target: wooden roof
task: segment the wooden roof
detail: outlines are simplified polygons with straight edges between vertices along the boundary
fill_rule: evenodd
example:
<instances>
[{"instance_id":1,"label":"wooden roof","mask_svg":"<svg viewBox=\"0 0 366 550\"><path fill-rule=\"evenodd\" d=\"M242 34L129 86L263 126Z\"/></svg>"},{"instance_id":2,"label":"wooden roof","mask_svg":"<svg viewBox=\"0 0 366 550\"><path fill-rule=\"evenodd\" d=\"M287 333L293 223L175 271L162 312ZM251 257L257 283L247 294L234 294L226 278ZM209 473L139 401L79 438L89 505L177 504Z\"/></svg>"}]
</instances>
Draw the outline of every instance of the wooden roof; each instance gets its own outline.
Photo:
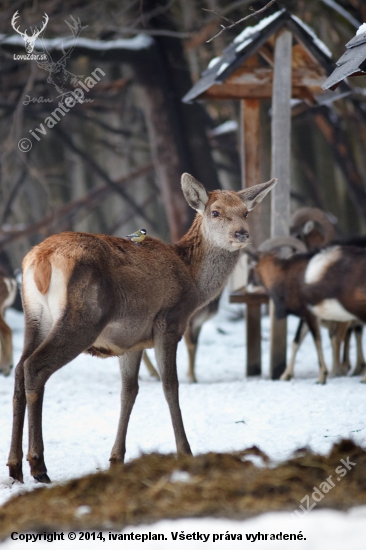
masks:
<instances>
[{"instance_id":1,"label":"wooden roof","mask_svg":"<svg viewBox=\"0 0 366 550\"><path fill-rule=\"evenodd\" d=\"M336 63L337 67L332 73L323 85L323 89L328 89L335 90L344 79L350 76L361 76L366 74L366 27L364 32L358 32L354 38L346 44L346 51ZM364 25L359 29L359 31L363 31Z\"/></svg>"},{"instance_id":2,"label":"wooden roof","mask_svg":"<svg viewBox=\"0 0 366 550\"><path fill-rule=\"evenodd\" d=\"M262 20L256 26L248 27L233 40L220 57L212 60L200 79L183 98L184 102L189 103L196 99L206 99L210 98L221 99L251 99L271 98L272 90L274 55L274 46L276 35L282 28L290 29L296 39L293 47L292 64L292 97L303 99L313 103L315 96L322 93L322 85L327 76L331 73L334 67L329 50L317 37L311 29L295 16L289 13L285 8Z\"/></svg>"}]
</instances>

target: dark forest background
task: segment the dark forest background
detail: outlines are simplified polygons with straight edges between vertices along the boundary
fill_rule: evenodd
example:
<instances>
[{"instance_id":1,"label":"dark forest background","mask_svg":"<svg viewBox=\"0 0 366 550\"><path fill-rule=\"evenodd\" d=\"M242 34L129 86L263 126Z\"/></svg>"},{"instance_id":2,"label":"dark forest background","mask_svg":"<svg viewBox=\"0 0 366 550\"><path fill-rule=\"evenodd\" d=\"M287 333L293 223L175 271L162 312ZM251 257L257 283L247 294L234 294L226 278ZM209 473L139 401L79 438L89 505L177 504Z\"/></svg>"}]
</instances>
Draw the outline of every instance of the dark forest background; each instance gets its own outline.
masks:
<instances>
[{"instance_id":1,"label":"dark forest background","mask_svg":"<svg viewBox=\"0 0 366 550\"><path fill-rule=\"evenodd\" d=\"M180 174L188 170L209 188L240 189L240 164L239 107L239 101L206 101L188 106L180 101L213 57L220 55L225 47L248 25L252 25L284 6L310 26L331 51L335 61L344 53L346 43L355 35L357 25L366 21L366 2L362 0L285 0L208 42L219 30L223 21L217 13L235 21L264 6L267 2L208 0L143 0L110 1L50 0L46 1L1 1L0 6L0 191L0 248L8 254L14 269L20 267L22 258L29 249L50 234L64 230L100 232L122 236L143 226L152 235L175 242L188 227L193 217L180 191ZM350 83L353 93L327 106L315 106L293 111L292 130L292 209L305 205L320 206L335 217L339 234L366 232L366 77L356 77ZM47 72L32 61L14 60L14 52L25 53L24 47L13 48L3 43L4 37L14 35L10 20L18 9L21 30L39 25L45 12L49 17L44 38L70 37L70 30L65 22L79 19L83 28L80 40L87 38L103 42L129 39L116 50L88 52L74 48L66 62L66 71L83 79L99 66L106 74L88 94L89 101L77 105L51 130L25 154L17 145L57 107L58 93ZM270 103L261 102L262 181L270 178ZM149 47L130 49L129 41L140 34L150 38ZM28 98L40 98L53 101L32 103ZM229 121L227 131L217 128ZM71 77L65 85L72 89Z\"/></svg>"}]
</instances>

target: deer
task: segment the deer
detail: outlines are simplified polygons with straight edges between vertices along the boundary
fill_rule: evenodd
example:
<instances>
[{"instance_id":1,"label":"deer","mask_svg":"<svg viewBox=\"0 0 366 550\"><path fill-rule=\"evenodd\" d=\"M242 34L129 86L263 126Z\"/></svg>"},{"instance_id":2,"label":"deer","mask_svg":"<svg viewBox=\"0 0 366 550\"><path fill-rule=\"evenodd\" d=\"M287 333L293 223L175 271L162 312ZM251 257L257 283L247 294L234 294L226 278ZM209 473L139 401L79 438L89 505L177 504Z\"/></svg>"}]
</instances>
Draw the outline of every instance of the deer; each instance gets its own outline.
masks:
<instances>
[{"instance_id":1,"label":"deer","mask_svg":"<svg viewBox=\"0 0 366 550\"><path fill-rule=\"evenodd\" d=\"M19 17L19 11L17 10L12 17L11 24L14 30L22 37L25 42L25 48L27 53L30 54L33 52L35 46L35 42L42 33L46 27L49 19L47 14L45 12L44 16L44 21L40 30L36 28L33 32L32 36L27 36L27 29L23 32L19 30L19 26L16 28L17 20Z\"/></svg>"},{"instance_id":2,"label":"deer","mask_svg":"<svg viewBox=\"0 0 366 550\"><path fill-rule=\"evenodd\" d=\"M306 251L302 242L292 237L280 237L268 241L270 248L266 250L266 242L261 244L262 250L257 257L257 262L252 273L253 282L258 285L263 285L274 303L277 318L283 318L290 314L296 315L306 322L313 337L319 360L319 374L318 383L325 384L328 373L322 351L319 322L337 321L343 323L354 321L366 322L366 288L364 278L364 272L366 268L366 251L359 247L343 245L331 245L318 250ZM292 256L290 249L296 252ZM362 381L366 383L366 374Z\"/></svg>"},{"instance_id":3,"label":"deer","mask_svg":"<svg viewBox=\"0 0 366 550\"><path fill-rule=\"evenodd\" d=\"M313 207L302 207L295 211L291 218L290 229L290 235L302 241L305 245L307 250L314 250L332 244L356 246L366 248L366 239L361 236L350 236L337 240L334 226L329 217L323 210ZM351 367L350 362L350 338L354 331L356 339L357 359L353 375L359 375L364 371L365 361L362 348L362 340L363 324L359 321L340 322L322 320L321 325L328 329L332 345L333 364L330 376L342 376L347 374ZM300 320L292 346L292 355L286 369L282 375L280 380L290 380L294 374L294 366L296 354L309 329L304 321ZM342 362L340 358L341 344L344 343L343 356Z\"/></svg>"},{"instance_id":4,"label":"deer","mask_svg":"<svg viewBox=\"0 0 366 550\"><path fill-rule=\"evenodd\" d=\"M186 172L180 181L186 202L197 212L192 225L177 244L168 244L149 236L137 246L127 239L98 234L65 232L49 237L30 251L23 260L22 294L25 317L25 335L23 352L15 371L12 440L7 464L11 478L22 482L22 437L26 407L28 411L29 443L27 457L31 474L37 482L50 483L45 463L42 430L42 407L45 384L51 375L83 352L103 358L118 356L122 382L120 417L115 441L110 456L111 467L124 461L126 450L125 442L129 419L138 391L138 375L143 349L154 347L161 381L170 413L178 455L192 455L185 431L179 403L179 390L176 365L176 351L191 316L219 295L249 240L248 215L276 184L276 179L237 192L222 190L207 192L202 184Z\"/></svg>"},{"instance_id":5,"label":"deer","mask_svg":"<svg viewBox=\"0 0 366 550\"><path fill-rule=\"evenodd\" d=\"M5 321L5 315L6 309L12 305L15 299L17 291L17 283L15 279L9 275L5 269L0 265L0 373L5 376L9 376L13 366L12 330Z\"/></svg>"}]
</instances>

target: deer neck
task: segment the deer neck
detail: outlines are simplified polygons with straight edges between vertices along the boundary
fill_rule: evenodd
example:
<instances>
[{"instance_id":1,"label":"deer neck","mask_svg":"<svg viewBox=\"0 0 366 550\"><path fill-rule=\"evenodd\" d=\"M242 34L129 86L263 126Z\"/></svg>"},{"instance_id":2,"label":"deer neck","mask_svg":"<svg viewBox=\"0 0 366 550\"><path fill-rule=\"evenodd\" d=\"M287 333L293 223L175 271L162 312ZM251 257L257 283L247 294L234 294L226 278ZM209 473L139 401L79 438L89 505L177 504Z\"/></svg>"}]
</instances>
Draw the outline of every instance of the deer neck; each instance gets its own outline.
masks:
<instances>
[{"instance_id":1,"label":"deer neck","mask_svg":"<svg viewBox=\"0 0 366 550\"><path fill-rule=\"evenodd\" d=\"M187 233L176 246L176 251L188 268L197 286L200 296L200 305L207 304L219 295L236 265L240 255L240 251L229 251L215 246L206 239L203 232L202 223L202 217L197 215L191 227Z\"/></svg>"}]
</instances>

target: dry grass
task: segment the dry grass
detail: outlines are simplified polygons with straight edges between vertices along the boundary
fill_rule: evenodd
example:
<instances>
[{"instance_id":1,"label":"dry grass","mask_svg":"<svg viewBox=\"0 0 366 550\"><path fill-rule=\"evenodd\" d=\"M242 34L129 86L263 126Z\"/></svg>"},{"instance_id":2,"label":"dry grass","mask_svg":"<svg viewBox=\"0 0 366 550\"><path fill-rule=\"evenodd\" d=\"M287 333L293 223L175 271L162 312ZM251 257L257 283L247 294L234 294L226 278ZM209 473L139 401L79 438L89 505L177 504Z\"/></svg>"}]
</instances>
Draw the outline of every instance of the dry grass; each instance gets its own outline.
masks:
<instances>
[{"instance_id":1,"label":"dry grass","mask_svg":"<svg viewBox=\"0 0 366 550\"><path fill-rule=\"evenodd\" d=\"M337 485L319 502L318 507L344 509L366 503L366 452L351 441L345 440L333 447L329 456L316 455L307 450L298 451L293 458L274 467L257 468L246 456L256 454L268 462L267 458L257 447L230 454L210 453L193 457L176 457L172 455L149 454L132 461L128 464L115 466L111 470L91 475L49 488L40 488L32 492L16 496L0 508L0 539L6 538L12 531L25 532L33 531L119 529L129 525L153 522L163 518L199 517L206 516L244 518L268 511L297 509L303 496L309 494L331 475ZM348 457L355 465L339 482L334 470ZM76 510L83 505L90 506L90 513L80 516ZM180 481L181 475L173 472L187 472L190 479Z\"/></svg>"}]
</instances>

